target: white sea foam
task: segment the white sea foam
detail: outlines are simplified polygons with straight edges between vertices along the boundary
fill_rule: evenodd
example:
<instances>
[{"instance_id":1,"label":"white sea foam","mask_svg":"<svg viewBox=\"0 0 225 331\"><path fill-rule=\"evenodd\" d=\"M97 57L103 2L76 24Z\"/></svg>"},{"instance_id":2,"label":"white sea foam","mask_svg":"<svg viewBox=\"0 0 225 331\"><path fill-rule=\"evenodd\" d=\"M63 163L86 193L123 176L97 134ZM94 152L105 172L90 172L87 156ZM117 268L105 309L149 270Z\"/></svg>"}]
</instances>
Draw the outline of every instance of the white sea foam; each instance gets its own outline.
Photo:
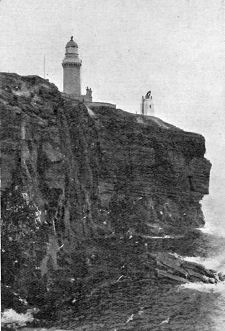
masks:
<instances>
[{"instance_id":1,"label":"white sea foam","mask_svg":"<svg viewBox=\"0 0 225 331\"><path fill-rule=\"evenodd\" d=\"M222 225L218 226L215 224L213 224L209 222L207 222L204 227L198 228L196 229L202 232L203 233L209 234L221 237L225 237L224 225L224 223L222 227Z\"/></svg>"},{"instance_id":2,"label":"white sea foam","mask_svg":"<svg viewBox=\"0 0 225 331\"><path fill-rule=\"evenodd\" d=\"M208 223L206 224L204 225L206 226L199 228L196 229L200 231L203 233L210 234L214 233L213 232L213 230L212 225L211 227Z\"/></svg>"},{"instance_id":3,"label":"white sea foam","mask_svg":"<svg viewBox=\"0 0 225 331\"><path fill-rule=\"evenodd\" d=\"M26 325L28 322L32 322L34 318L33 319L32 311L30 310L28 310L25 314L21 313L20 314L15 311L12 309L7 309L2 313L1 320L2 325L22 326Z\"/></svg>"},{"instance_id":4,"label":"white sea foam","mask_svg":"<svg viewBox=\"0 0 225 331\"><path fill-rule=\"evenodd\" d=\"M216 284L207 284L200 282L197 282L193 283L186 283L179 286L179 290L182 289L189 289L198 290L196 291L211 293L211 292L218 293L219 293L225 297L225 282L220 282Z\"/></svg>"},{"instance_id":5,"label":"white sea foam","mask_svg":"<svg viewBox=\"0 0 225 331\"><path fill-rule=\"evenodd\" d=\"M185 257L183 258L185 261L194 262L204 265L206 268L215 270L219 272L225 273L225 256L224 252L219 255L214 256L206 258L198 257Z\"/></svg>"}]
</instances>

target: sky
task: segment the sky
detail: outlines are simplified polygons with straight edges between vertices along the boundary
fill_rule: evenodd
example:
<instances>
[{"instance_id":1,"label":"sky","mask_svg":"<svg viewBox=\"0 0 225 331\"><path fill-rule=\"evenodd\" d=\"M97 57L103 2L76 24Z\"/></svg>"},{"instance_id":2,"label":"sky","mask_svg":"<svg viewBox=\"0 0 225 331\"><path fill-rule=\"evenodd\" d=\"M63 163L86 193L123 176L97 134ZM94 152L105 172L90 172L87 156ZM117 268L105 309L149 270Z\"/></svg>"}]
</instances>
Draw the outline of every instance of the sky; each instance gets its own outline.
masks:
<instances>
[{"instance_id":1,"label":"sky","mask_svg":"<svg viewBox=\"0 0 225 331\"><path fill-rule=\"evenodd\" d=\"M148 90L152 91L156 116L185 130L201 133L206 137L207 158L213 163L210 185L210 195L203 202L206 218L225 229L224 211L225 189L225 0L37 0L0 0L0 71L13 72L24 75L33 74L43 76L44 69L44 56L46 60L46 77L62 91L62 68L61 64L65 51L65 45L72 34L77 42L82 63L82 82L83 94L86 86L92 87L94 100L116 103L118 108L135 113L140 111L141 96L146 94Z\"/></svg>"}]
</instances>

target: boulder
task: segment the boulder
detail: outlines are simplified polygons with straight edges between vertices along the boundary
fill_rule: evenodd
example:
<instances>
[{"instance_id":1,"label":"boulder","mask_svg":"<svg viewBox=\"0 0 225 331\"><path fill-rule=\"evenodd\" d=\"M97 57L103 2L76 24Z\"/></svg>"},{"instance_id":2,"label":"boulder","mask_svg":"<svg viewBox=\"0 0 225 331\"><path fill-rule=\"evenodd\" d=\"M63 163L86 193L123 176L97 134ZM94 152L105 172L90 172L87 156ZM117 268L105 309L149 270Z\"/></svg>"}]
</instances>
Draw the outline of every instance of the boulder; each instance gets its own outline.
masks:
<instances>
[{"instance_id":1,"label":"boulder","mask_svg":"<svg viewBox=\"0 0 225 331\"><path fill-rule=\"evenodd\" d=\"M150 254L151 258L155 259L156 267L156 273L157 277L162 278L166 278L174 281L183 283L192 282L199 282L215 284L219 281L225 281L225 274L219 273L214 270L208 269L202 265L195 262L184 261L181 257L177 255L175 256L169 253L163 252L164 253Z\"/></svg>"}]
</instances>

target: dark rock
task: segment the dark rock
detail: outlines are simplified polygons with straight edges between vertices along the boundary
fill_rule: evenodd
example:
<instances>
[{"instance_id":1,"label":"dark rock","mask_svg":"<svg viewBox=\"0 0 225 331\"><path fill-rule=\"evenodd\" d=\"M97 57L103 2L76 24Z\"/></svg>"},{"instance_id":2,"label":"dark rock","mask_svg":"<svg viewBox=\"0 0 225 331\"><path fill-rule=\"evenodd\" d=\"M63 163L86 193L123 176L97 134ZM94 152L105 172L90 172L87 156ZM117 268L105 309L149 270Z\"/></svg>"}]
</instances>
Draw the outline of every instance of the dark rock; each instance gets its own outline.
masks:
<instances>
[{"instance_id":1,"label":"dark rock","mask_svg":"<svg viewBox=\"0 0 225 331\"><path fill-rule=\"evenodd\" d=\"M65 99L54 85L37 76L20 76L16 74L0 73L1 142L2 162L2 192L3 200L15 191L20 192L25 205L31 205L39 221L39 229L42 245L38 253L32 255L32 262L39 265L32 275L23 274L23 293L29 293L32 284L38 284L43 290L39 302L40 307L44 299L47 307L45 313L62 306L65 294L75 291L80 285L82 294L92 290L94 282L110 278L113 271L118 278L128 276L137 277L140 272L134 268L130 273L128 262L124 267L123 274L117 274L115 252L124 250L124 242L128 248L131 241L139 249L151 235L162 235L172 233L182 234L188 229L193 229L204 225L204 219L201 208L200 201L208 191L211 163L204 158L205 150L205 140L201 135L184 131L157 118L131 114L120 110L104 107L87 108L84 104ZM184 263L177 258L162 254L158 256L152 256L149 264L150 276L157 267L160 276L167 275L178 281L200 279L205 282L213 282L216 277L214 273L200 266ZM128 255L130 264L136 261L137 256L129 251ZM101 248L96 248L101 240L106 241ZM49 283L53 284L51 293L48 286ZM74 288L69 282L74 278ZM224 275L218 275L220 280L224 279ZM21 230L16 223L16 232ZM106 260L106 251L111 260ZM85 283L85 274L90 282Z\"/></svg>"},{"instance_id":2,"label":"dark rock","mask_svg":"<svg viewBox=\"0 0 225 331\"><path fill-rule=\"evenodd\" d=\"M183 283L192 282L197 282L210 283L215 284L220 280L224 280L225 278L221 273L217 273L216 271L205 268L203 265L194 262L184 261L179 256L175 256L165 252L161 253L153 254L150 255L155 259L157 268L157 276L161 278L167 278L179 282Z\"/></svg>"},{"instance_id":3,"label":"dark rock","mask_svg":"<svg viewBox=\"0 0 225 331\"><path fill-rule=\"evenodd\" d=\"M220 272L219 271L218 276L219 280L221 281L225 281L225 274L224 274Z\"/></svg>"},{"instance_id":4,"label":"dark rock","mask_svg":"<svg viewBox=\"0 0 225 331\"><path fill-rule=\"evenodd\" d=\"M90 113L83 104L76 105L62 97L54 85L39 77L34 76L22 77L18 75L2 73L0 77L2 124L2 136L1 141L3 162L2 177L2 188L11 187L14 172L23 172L23 186L44 214L47 205L51 204L51 190L60 189L61 193L54 201L56 211L61 203L66 211L63 222L73 231L69 233L78 240L84 239L99 228L123 233L131 229L148 235L151 231L151 224L167 231L171 229L182 230L186 228L203 226L204 221L199 201L208 191L210 164L204 157L205 149L204 138L200 135L183 131L154 117L144 117L105 107L94 108ZM76 217L76 232L72 223L65 220ZM17 95L14 106L9 102ZM154 227L151 232L155 233Z\"/></svg>"}]
</instances>

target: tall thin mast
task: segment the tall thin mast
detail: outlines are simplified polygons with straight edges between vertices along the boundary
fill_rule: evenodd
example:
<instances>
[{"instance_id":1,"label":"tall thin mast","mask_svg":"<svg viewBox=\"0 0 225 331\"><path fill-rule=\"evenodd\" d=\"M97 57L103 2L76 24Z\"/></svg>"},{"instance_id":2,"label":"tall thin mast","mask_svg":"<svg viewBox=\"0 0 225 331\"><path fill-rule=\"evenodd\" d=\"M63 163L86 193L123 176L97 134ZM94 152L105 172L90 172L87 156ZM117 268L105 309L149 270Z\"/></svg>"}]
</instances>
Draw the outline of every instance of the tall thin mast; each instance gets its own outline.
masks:
<instances>
[{"instance_id":1,"label":"tall thin mast","mask_svg":"<svg viewBox=\"0 0 225 331\"><path fill-rule=\"evenodd\" d=\"M45 80L46 72L46 59L44 54L44 78Z\"/></svg>"}]
</instances>

